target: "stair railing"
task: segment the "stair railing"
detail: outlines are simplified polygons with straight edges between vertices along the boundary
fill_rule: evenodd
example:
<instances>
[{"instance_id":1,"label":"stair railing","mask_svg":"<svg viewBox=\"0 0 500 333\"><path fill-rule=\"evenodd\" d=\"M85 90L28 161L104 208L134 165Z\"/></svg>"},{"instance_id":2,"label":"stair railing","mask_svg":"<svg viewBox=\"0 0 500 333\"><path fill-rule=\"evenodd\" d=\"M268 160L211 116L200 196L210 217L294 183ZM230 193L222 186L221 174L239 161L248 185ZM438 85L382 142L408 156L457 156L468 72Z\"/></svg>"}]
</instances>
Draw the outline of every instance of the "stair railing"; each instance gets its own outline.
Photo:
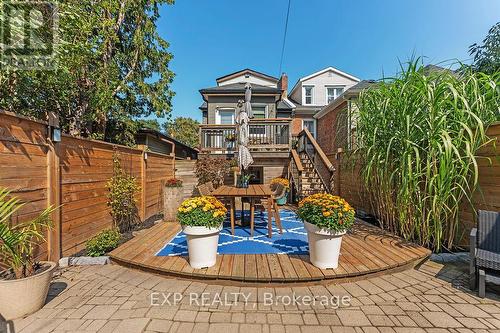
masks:
<instances>
[{"instance_id":1,"label":"stair railing","mask_svg":"<svg viewBox=\"0 0 500 333\"><path fill-rule=\"evenodd\" d=\"M313 165L319 177L328 193L333 193L333 180L335 168L308 129L304 128L299 134L298 141L298 151L299 153L303 152L306 153Z\"/></svg>"},{"instance_id":2,"label":"stair railing","mask_svg":"<svg viewBox=\"0 0 500 333\"><path fill-rule=\"evenodd\" d=\"M290 176L292 181L291 182L295 187L296 193L299 198L301 198L302 194L302 173L304 170L302 163L298 154L296 150L292 148L291 153L291 158L289 166L289 170Z\"/></svg>"}]
</instances>

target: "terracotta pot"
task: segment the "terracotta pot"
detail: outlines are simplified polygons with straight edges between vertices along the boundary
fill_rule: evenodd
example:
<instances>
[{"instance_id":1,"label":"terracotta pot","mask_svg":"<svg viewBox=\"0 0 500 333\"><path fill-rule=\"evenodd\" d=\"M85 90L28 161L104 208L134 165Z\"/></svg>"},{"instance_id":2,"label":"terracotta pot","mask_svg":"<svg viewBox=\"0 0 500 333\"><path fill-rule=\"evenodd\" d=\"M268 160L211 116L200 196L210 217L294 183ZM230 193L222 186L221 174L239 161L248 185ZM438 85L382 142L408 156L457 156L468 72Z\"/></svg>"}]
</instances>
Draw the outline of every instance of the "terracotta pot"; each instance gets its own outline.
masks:
<instances>
[{"instance_id":1,"label":"terracotta pot","mask_svg":"<svg viewBox=\"0 0 500 333\"><path fill-rule=\"evenodd\" d=\"M183 200L183 187L164 187L164 220L168 222L172 222L176 221L177 209L181 204Z\"/></svg>"},{"instance_id":2,"label":"terracotta pot","mask_svg":"<svg viewBox=\"0 0 500 333\"><path fill-rule=\"evenodd\" d=\"M210 267L215 265L219 238L219 234L223 227L222 224L218 227L214 228L209 228L202 226L182 226L183 231L186 235L187 239L189 259L190 266L197 269Z\"/></svg>"},{"instance_id":3,"label":"terracotta pot","mask_svg":"<svg viewBox=\"0 0 500 333\"><path fill-rule=\"evenodd\" d=\"M13 280L0 280L0 313L6 320L10 320L22 317L35 312L42 308L45 302L54 271L57 267L57 263L53 262L41 262L42 265L50 265L50 267L41 273L25 278Z\"/></svg>"},{"instance_id":4,"label":"terracotta pot","mask_svg":"<svg viewBox=\"0 0 500 333\"><path fill-rule=\"evenodd\" d=\"M308 238L310 258L311 263L315 266L321 269L334 269L338 267L338 261L341 247L342 237L346 232L338 232L324 228L320 228L313 224L304 221L304 224L308 234Z\"/></svg>"}]
</instances>

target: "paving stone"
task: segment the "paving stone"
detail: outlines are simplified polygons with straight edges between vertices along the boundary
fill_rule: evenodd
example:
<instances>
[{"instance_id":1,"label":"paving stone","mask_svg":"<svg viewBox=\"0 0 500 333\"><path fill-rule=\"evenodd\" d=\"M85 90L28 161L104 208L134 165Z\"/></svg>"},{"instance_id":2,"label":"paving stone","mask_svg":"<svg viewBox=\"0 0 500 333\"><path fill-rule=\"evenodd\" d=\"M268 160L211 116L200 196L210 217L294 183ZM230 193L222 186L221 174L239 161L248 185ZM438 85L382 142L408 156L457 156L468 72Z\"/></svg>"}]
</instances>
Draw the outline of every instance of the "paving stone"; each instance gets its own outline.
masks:
<instances>
[{"instance_id":1,"label":"paving stone","mask_svg":"<svg viewBox=\"0 0 500 333\"><path fill-rule=\"evenodd\" d=\"M281 315L281 319L284 324L289 325L303 325L304 323L300 314L290 313L285 313Z\"/></svg>"},{"instance_id":2,"label":"paving stone","mask_svg":"<svg viewBox=\"0 0 500 333\"><path fill-rule=\"evenodd\" d=\"M318 320L321 325L340 326L341 324L340 320L338 316L333 314L319 314L319 313L316 315Z\"/></svg>"},{"instance_id":3,"label":"paving stone","mask_svg":"<svg viewBox=\"0 0 500 333\"><path fill-rule=\"evenodd\" d=\"M94 307L82 317L85 319L110 319L113 314L113 313L117 311L119 307L118 305L98 305Z\"/></svg>"},{"instance_id":4,"label":"paving stone","mask_svg":"<svg viewBox=\"0 0 500 333\"><path fill-rule=\"evenodd\" d=\"M386 327L394 326L394 323L388 316L384 315L367 315L367 317L373 326L388 326Z\"/></svg>"},{"instance_id":5,"label":"paving stone","mask_svg":"<svg viewBox=\"0 0 500 333\"><path fill-rule=\"evenodd\" d=\"M149 323L150 319L148 318L136 318L132 319L128 319L122 320L118 326L114 329L114 332L120 333L124 332L131 333L138 333L143 332Z\"/></svg>"},{"instance_id":6,"label":"paving stone","mask_svg":"<svg viewBox=\"0 0 500 333\"><path fill-rule=\"evenodd\" d=\"M176 321L181 321L190 322L194 322L194 321L196 317L197 313L196 311L188 310L178 310L174 317L175 322Z\"/></svg>"},{"instance_id":7,"label":"paving stone","mask_svg":"<svg viewBox=\"0 0 500 333\"><path fill-rule=\"evenodd\" d=\"M424 312L420 313L434 326L436 327L447 328L451 328L462 327L462 325L455 319L448 314L444 312Z\"/></svg>"},{"instance_id":8,"label":"paving stone","mask_svg":"<svg viewBox=\"0 0 500 333\"><path fill-rule=\"evenodd\" d=\"M489 327L482 323L477 319L475 318L471 318L465 317L467 318L456 318L461 324L467 328L476 329L486 329Z\"/></svg>"},{"instance_id":9,"label":"paving stone","mask_svg":"<svg viewBox=\"0 0 500 333\"><path fill-rule=\"evenodd\" d=\"M255 323L262 324L267 323L267 317L265 313L246 313L246 318L245 322L251 324L251 323Z\"/></svg>"},{"instance_id":10,"label":"paving stone","mask_svg":"<svg viewBox=\"0 0 500 333\"><path fill-rule=\"evenodd\" d=\"M210 325L210 327L208 333L233 333L238 331L238 325L240 324L228 323L217 323Z\"/></svg>"},{"instance_id":11,"label":"paving stone","mask_svg":"<svg viewBox=\"0 0 500 333\"><path fill-rule=\"evenodd\" d=\"M491 317L489 314L482 310L478 307L472 304L452 304L451 306L464 315L464 316L469 317L476 318L480 317L484 318Z\"/></svg>"},{"instance_id":12,"label":"paving stone","mask_svg":"<svg viewBox=\"0 0 500 333\"><path fill-rule=\"evenodd\" d=\"M239 328L239 332L242 333L261 333L262 331L262 325L258 324L240 324Z\"/></svg>"},{"instance_id":13,"label":"paving stone","mask_svg":"<svg viewBox=\"0 0 500 333\"><path fill-rule=\"evenodd\" d=\"M338 310L336 313L340 320L343 325L350 326L371 326L370 322L363 312L360 310Z\"/></svg>"},{"instance_id":14,"label":"paving stone","mask_svg":"<svg viewBox=\"0 0 500 333\"><path fill-rule=\"evenodd\" d=\"M306 326L302 326L301 328L301 332L304 333L332 333L332 330L327 326L310 325Z\"/></svg>"}]
</instances>

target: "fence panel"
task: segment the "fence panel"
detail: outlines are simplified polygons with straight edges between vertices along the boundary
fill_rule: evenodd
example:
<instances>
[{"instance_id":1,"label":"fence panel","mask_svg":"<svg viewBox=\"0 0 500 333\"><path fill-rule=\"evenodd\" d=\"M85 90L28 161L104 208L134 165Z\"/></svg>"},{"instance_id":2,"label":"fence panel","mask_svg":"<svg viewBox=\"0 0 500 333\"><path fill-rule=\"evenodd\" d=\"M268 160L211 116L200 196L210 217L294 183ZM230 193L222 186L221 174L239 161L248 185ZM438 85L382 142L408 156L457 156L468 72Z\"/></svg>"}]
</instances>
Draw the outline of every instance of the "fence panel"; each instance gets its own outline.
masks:
<instances>
[{"instance_id":1,"label":"fence panel","mask_svg":"<svg viewBox=\"0 0 500 333\"><path fill-rule=\"evenodd\" d=\"M71 255L83 249L87 240L96 234L112 225L112 220L107 202L107 191L106 184L113 174L113 152L117 152L124 170L135 177L142 190L137 195L139 218L143 220L162 212L163 206L163 184L166 179L174 176L174 157L149 152L147 160L144 149L135 149L93 140L89 140L63 135L60 143L54 144L48 139L49 128L47 123L28 119L11 113L0 111L0 187L6 187L27 204L13 216L13 223L18 223L34 217L51 204L60 203L62 207L53 214L55 228L48 236L48 244L42 244L36 253L41 260L48 257L55 260L62 255Z\"/></svg>"}]
</instances>

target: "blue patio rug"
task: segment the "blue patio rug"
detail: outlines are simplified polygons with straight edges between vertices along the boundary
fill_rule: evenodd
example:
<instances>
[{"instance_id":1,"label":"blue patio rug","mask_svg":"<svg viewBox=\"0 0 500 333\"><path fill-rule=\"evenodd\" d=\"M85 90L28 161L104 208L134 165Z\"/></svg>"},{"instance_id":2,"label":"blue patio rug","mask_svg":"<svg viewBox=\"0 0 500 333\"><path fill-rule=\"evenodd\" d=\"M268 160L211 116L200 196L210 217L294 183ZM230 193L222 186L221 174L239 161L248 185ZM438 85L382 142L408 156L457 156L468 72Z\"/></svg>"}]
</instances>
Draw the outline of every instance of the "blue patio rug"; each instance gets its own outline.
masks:
<instances>
[{"instance_id":1,"label":"blue patio rug","mask_svg":"<svg viewBox=\"0 0 500 333\"><path fill-rule=\"evenodd\" d=\"M272 238L267 238L267 212L262 213L258 212L255 213L255 225L254 236L250 238L250 227L245 227L235 226L235 235L232 237L229 218L226 218L223 229L220 234L218 249L219 254L308 254L307 234L303 224L293 211L282 209L280 215L284 234L280 234L273 221L273 233ZM186 236L181 231L155 255L160 256L188 255ZM249 211L245 211L245 219L249 222ZM241 216L238 211L236 217Z\"/></svg>"}]
</instances>

